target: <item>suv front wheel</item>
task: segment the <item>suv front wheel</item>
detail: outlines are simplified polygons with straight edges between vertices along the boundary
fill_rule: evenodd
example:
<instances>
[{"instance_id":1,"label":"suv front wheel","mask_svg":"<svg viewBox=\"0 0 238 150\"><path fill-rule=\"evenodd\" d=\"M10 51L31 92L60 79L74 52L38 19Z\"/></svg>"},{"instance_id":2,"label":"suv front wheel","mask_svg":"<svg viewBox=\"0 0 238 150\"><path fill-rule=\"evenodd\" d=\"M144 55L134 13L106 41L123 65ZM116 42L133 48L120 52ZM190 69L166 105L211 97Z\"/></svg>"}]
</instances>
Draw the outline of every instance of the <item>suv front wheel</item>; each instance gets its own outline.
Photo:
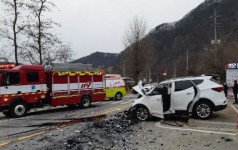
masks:
<instances>
[{"instance_id":1,"label":"suv front wheel","mask_svg":"<svg viewBox=\"0 0 238 150\"><path fill-rule=\"evenodd\" d=\"M213 113L213 109L211 104L209 102L201 101L203 102L199 102L194 106L193 113L197 118L205 120L210 118L211 117Z\"/></svg>"},{"instance_id":2,"label":"suv front wheel","mask_svg":"<svg viewBox=\"0 0 238 150\"><path fill-rule=\"evenodd\" d=\"M134 112L134 114L133 114L136 119L140 121L144 121L148 119L150 115L149 111L146 107L142 106L137 106Z\"/></svg>"}]
</instances>

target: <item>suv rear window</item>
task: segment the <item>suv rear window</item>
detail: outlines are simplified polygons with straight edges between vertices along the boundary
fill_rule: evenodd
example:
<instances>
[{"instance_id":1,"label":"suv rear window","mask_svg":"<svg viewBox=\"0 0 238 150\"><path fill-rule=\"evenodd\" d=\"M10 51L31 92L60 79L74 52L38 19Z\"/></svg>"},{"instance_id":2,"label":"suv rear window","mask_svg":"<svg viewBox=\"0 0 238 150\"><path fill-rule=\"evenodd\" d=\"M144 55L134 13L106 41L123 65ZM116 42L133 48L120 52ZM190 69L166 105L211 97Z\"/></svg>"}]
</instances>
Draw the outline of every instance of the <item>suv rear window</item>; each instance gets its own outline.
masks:
<instances>
[{"instance_id":1,"label":"suv rear window","mask_svg":"<svg viewBox=\"0 0 238 150\"><path fill-rule=\"evenodd\" d=\"M210 80L210 81L220 84L220 83L216 78L212 77Z\"/></svg>"},{"instance_id":2,"label":"suv rear window","mask_svg":"<svg viewBox=\"0 0 238 150\"><path fill-rule=\"evenodd\" d=\"M192 80L192 82L196 85L198 85L202 83L204 81L202 79L198 79L196 80Z\"/></svg>"},{"instance_id":3,"label":"suv rear window","mask_svg":"<svg viewBox=\"0 0 238 150\"><path fill-rule=\"evenodd\" d=\"M175 92L182 91L190 88L193 87L192 83L189 81L179 81L175 82Z\"/></svg>"}]
</instances>

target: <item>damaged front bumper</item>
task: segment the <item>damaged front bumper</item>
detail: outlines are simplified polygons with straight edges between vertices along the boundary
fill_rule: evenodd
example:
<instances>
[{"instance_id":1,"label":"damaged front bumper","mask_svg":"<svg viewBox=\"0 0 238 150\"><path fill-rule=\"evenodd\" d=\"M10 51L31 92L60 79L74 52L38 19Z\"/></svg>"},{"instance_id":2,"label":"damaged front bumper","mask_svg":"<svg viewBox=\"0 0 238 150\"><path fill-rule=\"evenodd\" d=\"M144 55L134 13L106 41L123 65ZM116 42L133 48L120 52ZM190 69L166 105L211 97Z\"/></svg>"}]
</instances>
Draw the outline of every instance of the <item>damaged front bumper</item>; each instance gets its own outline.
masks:
<instances>
[{"instance_id":1,"label":"damaged front bumper","mask_svg":"<svg viewBox=\"0 0 238 150\"><path fill-rule=\"evenodd\" d=\"M133 106L131 107L127 110L124 111L124 114L128 117L134 119L136 118L134 114L135 114L136 108L136 106Z\"/></svg>"}]
</instances>

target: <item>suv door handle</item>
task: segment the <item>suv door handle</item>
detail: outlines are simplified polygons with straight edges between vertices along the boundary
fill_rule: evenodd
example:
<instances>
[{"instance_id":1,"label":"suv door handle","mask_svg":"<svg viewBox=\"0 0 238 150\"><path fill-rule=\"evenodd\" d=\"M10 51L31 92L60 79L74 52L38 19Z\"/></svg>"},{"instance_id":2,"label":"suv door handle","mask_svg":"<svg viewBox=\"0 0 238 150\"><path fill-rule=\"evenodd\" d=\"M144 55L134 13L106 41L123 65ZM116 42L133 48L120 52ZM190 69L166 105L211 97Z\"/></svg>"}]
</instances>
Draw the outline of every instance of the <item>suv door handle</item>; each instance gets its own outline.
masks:
<instances>
[{"instance_id":1,"label":"suv door handle","mask_svg":"<svg viewBox=\"0 0 238 150\"><path fill-rule=\"evenodd\" d=\"M193 93L188 93L185 95L189 95Z\"/></svg>"}]
</instances>

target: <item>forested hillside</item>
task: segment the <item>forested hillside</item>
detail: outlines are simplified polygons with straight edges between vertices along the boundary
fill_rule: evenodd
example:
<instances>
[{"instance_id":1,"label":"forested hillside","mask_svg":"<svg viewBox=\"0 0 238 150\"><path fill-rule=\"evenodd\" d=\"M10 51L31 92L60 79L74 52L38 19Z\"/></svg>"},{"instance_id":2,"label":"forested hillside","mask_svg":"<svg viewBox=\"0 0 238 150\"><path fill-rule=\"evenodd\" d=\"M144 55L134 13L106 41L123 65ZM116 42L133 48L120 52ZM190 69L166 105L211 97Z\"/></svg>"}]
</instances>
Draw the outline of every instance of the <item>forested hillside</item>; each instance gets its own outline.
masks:
<instances>
[{"instance_id":1,"label":"forested hillside","mask_svg":"<svg viewBox=\"0 0 238 150\"><path fill-rule=\"evenodd\" d=\"M166 69L171 76L173 71L176 69L178 75L182 75L186 74L187 51L188 51L188 60L189 74L218 73L220 73L220 68L224 69L224 63L238 61L237 54L235 47L237 47L237 36L238 14L238 0L208 0L201 4L195 9L190 12L183 18L179 21L172 24L165 24L157 26L153 32L151 32L147 38L149 38L151 42L150 50L152 50L156 61L155 60L154 64L159 67L153 69L156 71L162 71ZM221 44L218 45L217 58L217 69L214 70L215 65L214 62L215 57L214 50L214 45L211 45L211 40L214 39L214 8L217 12L217 29L218 37L221 41Z\"/></svg>"},{"instance_id":2,"label":"forested hillside","mask_svg":"<svg viewBox=\"0 0 238 150\"><path fill-rule=\"evenodd\" d=\"M229 62L238 62L238 0L207 0L201 4L186 15L181 20L170 23L165 23L157 26L148 33L144 39L147 42L148 48L153 57L151 63L147 65L151 70L151 72L160 73L167 71L168 77L188 75L213 74L219 74L224 77L224 65ZM92 63L96 66L105 65L114 66L115 71L122 72L122 57L128 49L126 49L120 54L107 54L97 52L87 57L82 58L76 61L83 62ZM218 47L216 55L214 51L214 45L211 44L211 40L214 40L214 22L215 10L216 8L217 28L217 35L221 42L217 47ZM146 76L146 72L141 73ZM157 14L161 16L166 14ZM215 55L217 60L215 62Z\"/></svg>"},{"instance_id":3,"label":"forested hillside","mask_svg":"<svg viewBox=\"0 0 238 150\"><path fill-rule=\"evenodd\" d=\"M119 58L119 54L113 53L106 53L100 52L96 52L89 55L90 56L83 57L79 59L72 61L72 63L84 63L93 64L94 67L103 66L113 66L117 63L115 62L120 60L118 60Z\"/></svg>"}]
</instances>

